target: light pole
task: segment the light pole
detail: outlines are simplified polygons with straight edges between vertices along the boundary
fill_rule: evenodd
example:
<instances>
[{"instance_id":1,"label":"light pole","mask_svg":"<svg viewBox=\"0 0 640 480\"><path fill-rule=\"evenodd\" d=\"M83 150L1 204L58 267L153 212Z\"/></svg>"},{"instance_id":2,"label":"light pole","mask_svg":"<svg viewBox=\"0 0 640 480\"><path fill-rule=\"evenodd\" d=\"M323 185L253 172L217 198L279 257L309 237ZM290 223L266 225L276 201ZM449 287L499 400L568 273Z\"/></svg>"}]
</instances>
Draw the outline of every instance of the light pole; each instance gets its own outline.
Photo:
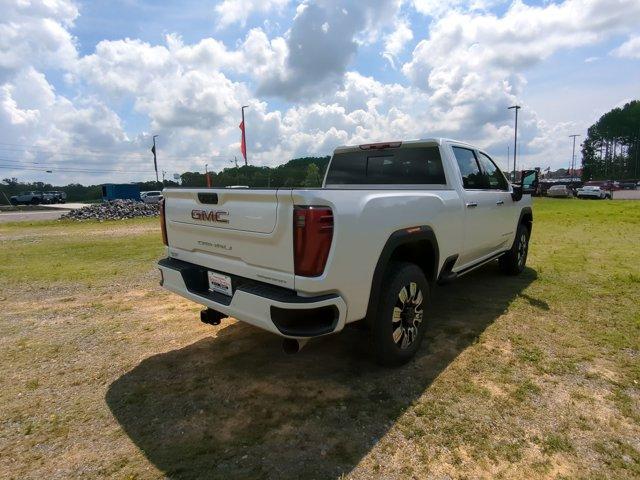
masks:
<instances>
[{"instance_id":1,"label":"light pole","mask_svg":"<svg viewBox=\"0 0 640 480\"><path fill-rule=\"evenodd\" d=\"M518 105L508 107L508 109L515 109L515 121L514 144L514 153L512 181L515 183L516 177L516 164L517 144L518 122L518 110L522 107Z\"/></svg>"},{"instance_id":2,"label":"light pole","mask_svg":"<svg viewBox=\"0 0 640 480\"><path fill-rule=\"evenodd\" d=\"M573 146L571 164L569 171L569 177L571 180L572 183L573 181L573 175L572 173L575 169L574 163L575 161L575 151L576 137L578 137L581 135L575 134L574 135L570 135L569 138L573 138Z\"/></svg>"},{"instance_id":3,"label":"light pole","mask_svg":"<svg viewBox=\"0 0 640 480\"><path fill-rule=\"evenodd\" d=\"M208 165L209 164L205 163L205 176L208 189L209 188L211 187L210 182L211 184L210 179L208 171Z\"/></svg>"}]
</instances>

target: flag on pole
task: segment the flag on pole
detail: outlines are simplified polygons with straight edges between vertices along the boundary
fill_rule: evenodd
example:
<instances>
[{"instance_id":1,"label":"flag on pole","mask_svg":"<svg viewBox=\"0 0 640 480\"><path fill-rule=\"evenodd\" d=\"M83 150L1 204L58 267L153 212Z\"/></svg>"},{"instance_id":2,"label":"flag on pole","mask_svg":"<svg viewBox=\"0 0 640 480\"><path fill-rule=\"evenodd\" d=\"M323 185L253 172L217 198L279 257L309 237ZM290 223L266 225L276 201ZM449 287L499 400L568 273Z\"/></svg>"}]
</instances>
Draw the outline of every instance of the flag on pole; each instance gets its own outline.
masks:
<instances>
[{"instance_id":1,"label":"flag on pole","mask_svg":"<svg viewBox=\"0 0 640 480\"><path fill-rule=\"evenodd\" d=\"M157 162L156 149L155 136L153 139L153 145L151 149L152 154L153 152L154 162L154 168L156 176L156 181L158 181L158 175Z\"/></svg>"},{"instance_id":2,"label":"flag on pole","mask_svg":"<svg viewBox=\"0 0 640 480\"><path fill-rule=\"evenodd\" d=\"M154 162L154 168L157 173L157 164L156 153L156 149L155 144L154 144L151 149L152 154L153 152Z\"/></svg>"},{"instance_id":3,"label":"flag on pole","mask_svg":"<svg viewBox=\"0 0 640 480\"><path fill-rule=\"evenodd\" d=\"M246 142L245 131L244 118L240 123L239 127L242 133L241 136L241 151L243 156L245 160L245 165L246 163L247 158L246 151Z\"/></svg>"}]
</instances>

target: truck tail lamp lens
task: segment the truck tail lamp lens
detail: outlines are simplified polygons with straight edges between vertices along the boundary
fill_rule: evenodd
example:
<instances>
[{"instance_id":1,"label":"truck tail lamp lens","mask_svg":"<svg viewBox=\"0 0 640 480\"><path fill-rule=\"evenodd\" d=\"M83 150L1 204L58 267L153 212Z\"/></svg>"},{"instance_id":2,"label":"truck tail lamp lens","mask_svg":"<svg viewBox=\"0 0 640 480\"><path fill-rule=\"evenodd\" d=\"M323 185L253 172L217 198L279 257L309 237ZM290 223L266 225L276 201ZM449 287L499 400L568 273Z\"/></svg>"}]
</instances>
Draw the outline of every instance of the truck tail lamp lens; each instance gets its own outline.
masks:
<instances>
[{"instance_id":1,"label":"truck tail lamp lens","mask_svg":"<svg viewBox=\"0 0 640 480\"><path fill-rule=\"evenodd\" d=\"M294 235L294 266L296 275L311 277L319 276L323 273L331 246L333 234L333 214L331 208L320 206L295 206L293 219Z\"/></svg>"},{"instance_id":2,"label":"truck tail lamp lens","mask_svg":"<svg viewBox=\"0 0 640 480\"><path fill-rule=\"evenodd\" d=\"M160 223L162 236L162 240L164 244L164 245L168 246L168 242L166 225L165 210L165 201L163 197L159 202L160 216Z\"/></svg>"}]
</instances>

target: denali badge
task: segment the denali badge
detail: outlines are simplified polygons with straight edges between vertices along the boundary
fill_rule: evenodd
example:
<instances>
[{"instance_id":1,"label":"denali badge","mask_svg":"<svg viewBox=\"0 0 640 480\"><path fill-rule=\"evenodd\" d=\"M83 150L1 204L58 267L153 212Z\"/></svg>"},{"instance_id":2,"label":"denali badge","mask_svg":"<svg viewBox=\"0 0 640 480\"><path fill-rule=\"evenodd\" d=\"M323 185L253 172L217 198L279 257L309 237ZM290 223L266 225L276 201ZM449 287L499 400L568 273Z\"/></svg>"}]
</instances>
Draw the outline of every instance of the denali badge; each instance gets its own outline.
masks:
<instances>
[{"instance_id":1,"label":"denali badge","mask_svg":"<svg viewBox=\"0 0 640 480\"><path fill-rule=\"evenodd\" d=\"M229 220L224 217L228 216L228 212L224 211L215 211L195 210L195 209L191 211L191 215L192 219L223 223L229 223Z\"/></svg>"}]
</instances>

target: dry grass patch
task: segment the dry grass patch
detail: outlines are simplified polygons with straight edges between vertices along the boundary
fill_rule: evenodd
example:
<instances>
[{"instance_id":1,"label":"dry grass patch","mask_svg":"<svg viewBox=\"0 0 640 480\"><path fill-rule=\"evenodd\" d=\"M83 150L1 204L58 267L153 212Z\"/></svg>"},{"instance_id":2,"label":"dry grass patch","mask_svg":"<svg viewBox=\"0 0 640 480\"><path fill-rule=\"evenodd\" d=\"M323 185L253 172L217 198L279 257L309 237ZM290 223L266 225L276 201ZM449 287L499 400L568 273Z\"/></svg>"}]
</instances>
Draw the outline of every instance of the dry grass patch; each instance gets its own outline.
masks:
<instances>
[{"instance_id":1,"label":"dry grass patch","mask_svg":"<svg viewBox=\"0 0 640 480\"><path fill-rule=\"evenodd\" d=\"M297 357L283 356L278 338L229 319L215 328L197 322L198 307L158 288L154 262L163 252L152 220L73 225L54 223L0 227L0 363L0 478L224 478L253 479L276 478L631 478L640 476L640 300L638 296L640 279L640 213L632 202L576 202L537 200L529 270L517 278L503 277L492 264L436 292L425 344L415 361L398 370L379 369L369 361L360 330L348 329L339 336L310 342Z\"/></svg>"}]
</instances>

